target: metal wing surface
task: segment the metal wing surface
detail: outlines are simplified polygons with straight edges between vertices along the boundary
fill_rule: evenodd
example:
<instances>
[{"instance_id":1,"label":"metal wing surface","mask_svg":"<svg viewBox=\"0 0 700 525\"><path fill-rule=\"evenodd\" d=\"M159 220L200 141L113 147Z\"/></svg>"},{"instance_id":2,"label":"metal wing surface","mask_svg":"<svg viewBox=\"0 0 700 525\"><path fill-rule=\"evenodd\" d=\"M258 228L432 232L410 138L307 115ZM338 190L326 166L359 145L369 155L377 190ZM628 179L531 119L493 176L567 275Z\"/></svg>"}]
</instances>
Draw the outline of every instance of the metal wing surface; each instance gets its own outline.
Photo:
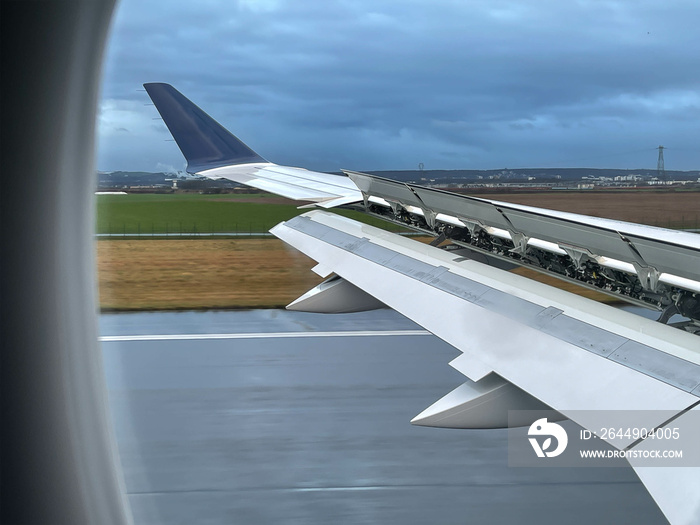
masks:
<instances>
[{"instance_id":1,"label":"metal wing surface","mask_svg":"<svg viewBox=\"0 0 700 525\"><path fill-rule=\"evenodd\" d=\"M455 428L506 427L508 409L538 409L543 403L589 429L620 425L619 416L611 411L628 411L627 425L651 428L664 427L668 418L653 410L670 410L679 415L696 407L700 401L700 354L696 335L521 277L464 257L323 211L312 211L276 226L271 232L343 279L411 319L464 353L450 364L469 378L463 385L415 417L414 424ZM662 468L642 469L642 479L658 489L652 494L673 523L692 523L683 516L698 517L697 496L679 506L677 486L687 493L700 490L696 468L683 475L675 468L664 482L653 485ZM611 443L616 447L645 446L631 440Z\"/></svg>"}]
</instances>

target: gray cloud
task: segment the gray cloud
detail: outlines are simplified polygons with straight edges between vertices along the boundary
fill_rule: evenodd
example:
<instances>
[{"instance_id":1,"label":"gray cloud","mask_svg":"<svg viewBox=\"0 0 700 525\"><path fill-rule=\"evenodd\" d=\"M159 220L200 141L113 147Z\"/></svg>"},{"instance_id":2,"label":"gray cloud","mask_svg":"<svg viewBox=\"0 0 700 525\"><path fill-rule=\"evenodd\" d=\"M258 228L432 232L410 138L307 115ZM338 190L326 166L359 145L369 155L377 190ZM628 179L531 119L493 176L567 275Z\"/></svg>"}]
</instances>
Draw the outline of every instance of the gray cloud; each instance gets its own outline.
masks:
<instances>
[{"instance_id":1,"label":"gray cloud","mask_svg":"<svg viewBox=\"0 0 700 525\"><path fill-rule=\"evenodd\" d=\"M174 143L169 141L146 94L138 90L145 81L162 81L171 83L264 156L276 162L322 170L415 168L420 161L429 168L478 168L567 165L649 167L655 164L654 146L666 145L667 168L698 169L700 149L697 140L700 117L700 58L696 22L700 9L696 2L648 2L564 1L514 2L501 1L293 2L270 0L184 2L123 0L120 4L107 57L100 130L99 169L154 169L158 163L180 166L184 163ZM106 126L130 130L116 137Z\"/></svg>"}]
</instances>

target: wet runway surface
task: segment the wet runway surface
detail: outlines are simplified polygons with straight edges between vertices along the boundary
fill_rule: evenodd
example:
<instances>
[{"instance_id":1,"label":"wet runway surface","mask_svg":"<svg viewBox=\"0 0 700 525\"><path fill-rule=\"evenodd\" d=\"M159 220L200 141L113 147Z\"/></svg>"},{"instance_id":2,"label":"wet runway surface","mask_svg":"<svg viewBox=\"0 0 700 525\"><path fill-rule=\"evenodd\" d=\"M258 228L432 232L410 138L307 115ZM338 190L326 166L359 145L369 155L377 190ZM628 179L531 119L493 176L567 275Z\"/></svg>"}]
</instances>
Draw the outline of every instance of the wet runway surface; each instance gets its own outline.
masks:
<instances>
[{"instance_id":1,"label":"wet runway surface","mask_svg":"<svg viewBox=\"0 0 700 525\"><path fill-rule=\"evenodd\" d=\"M459 352L397 314L390 311L328 316L268 310L247 312L112 314L100 317L102 344L110 403L129 498L136 524L290 523L295 524L348 523L666 523L662 515L631 469L508 468L506 430L467 431L413 427L409 419L463 382L463 377L447 364ZM335 333L356 330L352 337Z\"/></svg>"}]
</instances>

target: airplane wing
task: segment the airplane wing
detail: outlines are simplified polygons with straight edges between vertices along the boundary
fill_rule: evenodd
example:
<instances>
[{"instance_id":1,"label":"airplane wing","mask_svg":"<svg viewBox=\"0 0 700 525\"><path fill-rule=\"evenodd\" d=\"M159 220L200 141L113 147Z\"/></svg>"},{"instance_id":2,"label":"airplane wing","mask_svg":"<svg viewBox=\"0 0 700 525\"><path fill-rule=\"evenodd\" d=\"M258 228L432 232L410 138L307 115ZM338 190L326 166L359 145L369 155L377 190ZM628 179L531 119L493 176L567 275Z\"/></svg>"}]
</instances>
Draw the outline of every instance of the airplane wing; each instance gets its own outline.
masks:
<instances>
[{"instance_id":1,"label":"airplane wing","mask_svg":"<svg viewBox=\"0 0 700 525\"><path fill-rule=\"evenodd\" d=\"M273 227L272 233L318 262L313 271L329 279L295 301L287 308L320 312L356 311L388 305L463 352L449 364L464 375L466 382L413 418L413 424L451 428L507 428L509 411L551 409L589 429L619 426L620 411L625 411L625 425L635 428L665 429L672 421L673 427L690 433L700 408L700 235L469 197L353 172L346 177L277 166L268 163L167 84L144 85L194 171L209 176L224 177L293 198L317 202L322 207L347 206L436 237L434 245L425 244L322 210L314 210ZM700 469L649 467L632 465L671 523L700 523ZM634 305L658 311L660 323L505 271L521 265L605 293ZM619 450L646 450L650 439L608 439ZM436 246L449 240L447 248Z\"/></svg>"},{"instance_id":2,"label":"airplane wing","mask_svg":"<svg viewBox=\"0 0 700 525\"><path fill-rule=\"evenodd\" d=\"M324 208L363 200L362 195L347 176L313 172L301 168L282 166L266 161L169 84L159 83L148 83L144 86L187 161L187 171L215 179L227 179L292 199L315 202Z\"/></svg>"}]
</instances>

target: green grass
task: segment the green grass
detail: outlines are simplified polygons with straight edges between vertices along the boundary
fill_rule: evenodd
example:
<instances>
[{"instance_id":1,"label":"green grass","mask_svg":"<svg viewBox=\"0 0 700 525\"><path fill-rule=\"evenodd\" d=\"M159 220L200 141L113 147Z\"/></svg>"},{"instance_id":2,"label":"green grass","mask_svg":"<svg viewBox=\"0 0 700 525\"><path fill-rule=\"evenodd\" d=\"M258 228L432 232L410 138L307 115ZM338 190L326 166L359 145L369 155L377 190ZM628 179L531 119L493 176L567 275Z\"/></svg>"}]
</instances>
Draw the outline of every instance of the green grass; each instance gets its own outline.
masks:
<instances>
[{"instance_id":1,"label":"green grass","mask_svg":"<svg viewBox=\"0 0 700 525\"><path fill-rule=\"evenodd\" d=\"M173 233L266 232L275 225L307 211L297 209L297 204L279 204L244 202L259 199L272 197L268 194L233 194L211 195L189 194L130 194L126 195L97 195L97 217L96 232L100 234ZM392 231L401 231L399 227L351 210L338 210L342 215Z\"/></svg>"}]
</instances>

